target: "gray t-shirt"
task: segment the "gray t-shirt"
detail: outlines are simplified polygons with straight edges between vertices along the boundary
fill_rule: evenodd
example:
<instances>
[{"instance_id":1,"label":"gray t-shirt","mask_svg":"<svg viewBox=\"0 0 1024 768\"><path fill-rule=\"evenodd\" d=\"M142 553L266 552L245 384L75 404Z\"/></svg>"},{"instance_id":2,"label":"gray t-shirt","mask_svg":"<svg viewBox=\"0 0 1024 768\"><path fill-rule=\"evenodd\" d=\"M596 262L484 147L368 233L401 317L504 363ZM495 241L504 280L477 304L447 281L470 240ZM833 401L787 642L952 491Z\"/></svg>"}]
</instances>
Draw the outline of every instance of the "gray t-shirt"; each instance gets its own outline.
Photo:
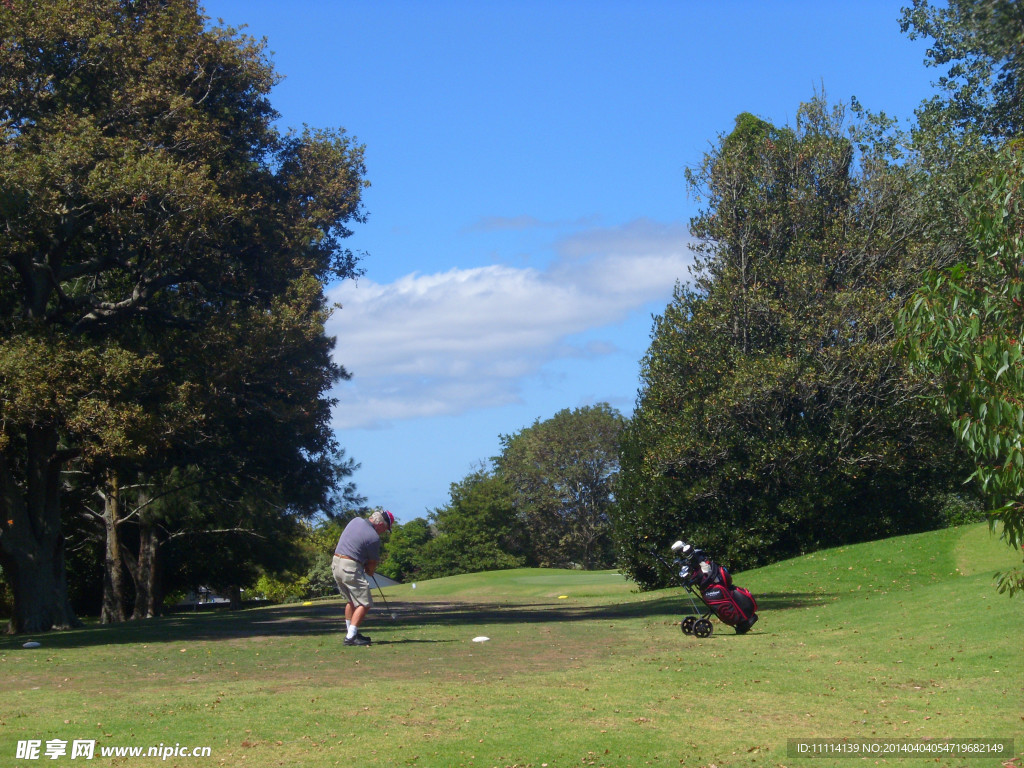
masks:
<instances>
[{"instance_id":1,"label":"gray t-shirt","mask_svg":"<svg viewBox=\"0 0 1024 768\"><path fill-rule=\"evenodd\" d=\"M358 517L350 521L342 532L334 554L345 556L364 564L371 560L376 561L380 559L380 537L367 519Z\"/></svg>"}]
</instances>

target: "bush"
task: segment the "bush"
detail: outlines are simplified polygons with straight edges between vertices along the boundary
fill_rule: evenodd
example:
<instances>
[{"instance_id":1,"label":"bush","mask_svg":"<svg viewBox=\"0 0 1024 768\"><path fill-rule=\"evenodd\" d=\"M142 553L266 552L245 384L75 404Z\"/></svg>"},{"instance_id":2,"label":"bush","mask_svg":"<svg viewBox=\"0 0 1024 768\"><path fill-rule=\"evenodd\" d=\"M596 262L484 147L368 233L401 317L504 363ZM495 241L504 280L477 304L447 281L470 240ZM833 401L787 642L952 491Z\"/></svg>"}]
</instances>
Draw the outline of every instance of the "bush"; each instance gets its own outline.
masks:
<instances>
[{"instance_id":1,"label":"bush","mask_svg":"<svg viewBox=\"0 0 1024 768\"><path fill-rule=\"evenodd\" d=\"M273 602L294 602L305 599L309 592L309 579L305 576L292 581L284 581L264 574L258 580L252 591L258 596Z\"/></svg>"},{"instance_id":2,"label":"bush","mask_svg":"<svg viewBox=\"0 0 1024 768\"><path fill-rule=\"evenodd\" d=\"M433 537L428 521L423 518L415 518L407 523L395 526L388 538L378 570L383 575L400 582L421 578L427 546Z\"/></svg>"},{"instance_id":3,"label":"bush","mask_svg":"<svg viewBox=\"0 0 1024 768\"><path fill-rule=\"evenodd\" d=\"M976 496L972 495L950 492L937 497L935 501L936 507L939 511L939 517L946 527L982 522L987 519L983 504Z\"/></svg>"},{"instance_id":4,"label":"bush","mask_svg":"<svg viewBox=\"0 0 1024 768\"><path fill-rule=\"evenodd\" d=\"M315 561L305 577L308 585L308 597L326 597L336 595L338 591L331 567L332 554L321 554L316 556Z\"/></svg>"},{"instance_id":5,"label":"bush","mask_svg":"<svg viewBox=\"0 0 1024 768\"><path fill-rule=\"evenodd\" d=\"M416 561L420 578L436 578L460 574L520 567L525 564L524 558L514 551L515 509L510 497L508 485L499 477L481 469L472 473L461 481L450 485L450 504L435 510L431 516L438 534L424 543Z\"/></svg>"}]
</instances>

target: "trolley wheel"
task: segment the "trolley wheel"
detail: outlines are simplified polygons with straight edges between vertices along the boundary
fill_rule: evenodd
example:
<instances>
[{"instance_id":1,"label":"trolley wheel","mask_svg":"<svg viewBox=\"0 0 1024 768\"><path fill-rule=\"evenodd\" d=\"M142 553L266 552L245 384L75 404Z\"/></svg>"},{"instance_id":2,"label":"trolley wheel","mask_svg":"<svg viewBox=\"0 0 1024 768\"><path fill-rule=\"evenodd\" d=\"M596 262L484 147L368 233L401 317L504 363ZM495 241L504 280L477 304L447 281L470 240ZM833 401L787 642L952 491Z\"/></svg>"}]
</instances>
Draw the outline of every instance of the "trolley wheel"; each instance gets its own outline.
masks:
<instances>
[{"instance_id":1,"label":"trolley wheel","mask_svg":"<svg viewBox=\"0 0 1024 768\"><path fill-rule=\"evenodd\" d=\"M697 620L695 616L688 616L681 621L681 628L682 632L687 635L692 635L694 632L694 626Z\"/></svg>"},{"instance_id":2,"label":"trolley wheel","mask_svg":"<svg viewBox=\"0 0 1024 768\"><path fill-rule=\"evenodd\" d=\"M695 636L699 638L705 638L711 636L713 629L712 623L707 619L700 619L695 622L693 629Z\"/></svg>"}]
</instances>

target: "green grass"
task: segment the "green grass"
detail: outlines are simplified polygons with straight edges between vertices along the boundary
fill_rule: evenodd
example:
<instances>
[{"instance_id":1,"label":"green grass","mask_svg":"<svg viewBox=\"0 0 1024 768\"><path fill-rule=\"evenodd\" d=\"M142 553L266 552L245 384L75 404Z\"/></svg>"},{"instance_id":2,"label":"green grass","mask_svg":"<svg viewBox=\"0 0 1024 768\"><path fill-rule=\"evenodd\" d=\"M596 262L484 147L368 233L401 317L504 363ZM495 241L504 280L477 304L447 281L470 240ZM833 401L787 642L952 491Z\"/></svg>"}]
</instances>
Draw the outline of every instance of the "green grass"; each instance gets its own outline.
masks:
<instances>
[{"instance_id":1,"label":"green grass","mask_svg":"<svg viewBox=\"0 0 1024 768\"><path fill-rule=\"evenodd\" d=\"M490 600L519 600L525 598L557 598L567 590L572 591L574 597L626 597L635 591L635 586L616 571L589 572L555 569L534 569L524 568L463 575L417 583L416 591L408 584L390 588L404 597L456 597L460 599L483 598Z\"/></svg>"},{"instance_id":2,"label":"green grass","mask_svg":"<svg viewBox=\"0 0 1024 768\"><path fill-rule=\"evenodd\" d=\"M439 766L791 766L858 765L848 760L789 758L787 738L1014 738L1018 758L1024 748L1024 667L1020 658L1024 603L995 593L991 573L1013 564L1015 555L981 525L829 550L735 576L759 598L761 620L747 636L718 624L707 640L682 635L677 624L685 605L679 589L639 594L615 572L514 570L408 584L384 590L399 619L391 621L381 607L363 629L375 639L370 649L343 648L338 600L225 613L177 616L117 627L96 627L42 636L40 649L24 650L25 637L0 639L0 766L16 765ZM56 760L14 761L17 740L96 739L99 746L211 746L212 758ZM886 763L899 766L1000 765L1000 761L903 758Z\"/></svg>"}]
</instances>

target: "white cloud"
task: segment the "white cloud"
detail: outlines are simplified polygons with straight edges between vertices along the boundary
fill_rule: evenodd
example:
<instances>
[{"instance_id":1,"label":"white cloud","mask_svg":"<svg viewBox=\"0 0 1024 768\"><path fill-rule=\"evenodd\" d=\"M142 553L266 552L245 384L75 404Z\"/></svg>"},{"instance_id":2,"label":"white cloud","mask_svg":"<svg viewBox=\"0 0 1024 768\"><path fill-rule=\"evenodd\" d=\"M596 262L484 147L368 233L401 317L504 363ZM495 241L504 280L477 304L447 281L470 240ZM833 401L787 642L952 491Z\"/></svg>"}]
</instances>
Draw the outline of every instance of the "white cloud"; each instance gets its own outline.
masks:
<instances>
[{"instance_id":1,"label":"white cloud","mask_svg":"<svg viewBox=\"0 0 1024 768\"><path fill-rule=\"evenodd\" d=\"M685 227L640 220L620 227L587 230L557 243L558 259L546 270L495 265L426 275L409 274L388 285L366 280L337 286L330 297L344 306L330 320L328 331L337 337L336 358L354 377L336 390L335 428L375 427L396 420L451 414L517 402L519 383L556 359L608 354L615 349L613 326L653 301L668 302L677 279L685 279L691 259ZM570 343L573 334L608 328L607 338L581 346Z\"/></svg>"}]
</instances>

